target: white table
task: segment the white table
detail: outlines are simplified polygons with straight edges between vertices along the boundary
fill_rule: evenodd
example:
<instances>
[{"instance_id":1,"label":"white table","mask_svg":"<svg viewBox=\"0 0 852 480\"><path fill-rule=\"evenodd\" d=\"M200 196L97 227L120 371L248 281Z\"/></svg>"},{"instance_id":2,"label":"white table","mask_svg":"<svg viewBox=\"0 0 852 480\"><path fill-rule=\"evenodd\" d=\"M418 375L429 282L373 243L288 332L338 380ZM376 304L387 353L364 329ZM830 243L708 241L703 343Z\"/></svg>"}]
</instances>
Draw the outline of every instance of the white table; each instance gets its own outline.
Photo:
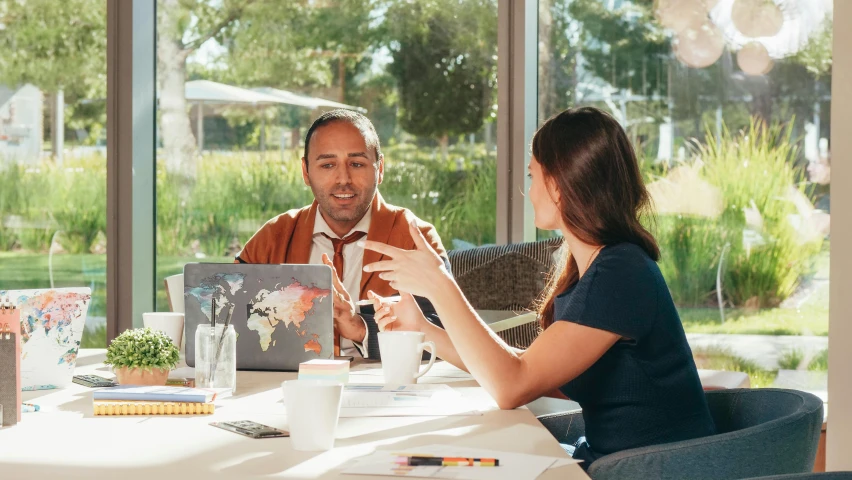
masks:
<instances>
[{"instance_id":1,"label":"white table","mask_svg":"<svg viewBox=\"0 0 852 480\"><path fill-rule=\"evenodd\" d=\"M561 447L526 408L502 412L469 375L440 362L421 381L432 383L448 383L466 395L485 400L486 409L483 416L341 418L334 450L319 453L294 451L288 438L254 440L209 426L210 421L248 419L287 429L287 419L281 399L280 382L296 377L295 373L239 372L236 396L218 401L215 415L178 417L164 416L93 417L92 412L92 390L75 384L65 389L24 393L24 400L39 404L43 411L24 414L22 422L13 427L0 429L0 478L17 479L101 478L158 480L171 479L199 480L254 477L358 480L366 477L346 475L339 473L349 460L389 446L405 449L437 443L560 457L567 457ZM109 370L101 364L105 350L83 350L78 361L77 373L92 373L110 377ZM360 363L352 366L352 383L378 383L382 381L379 363ZM572 465L546 471L542 479L589 479L578 465Z\"/></svg>"}]
</instances>

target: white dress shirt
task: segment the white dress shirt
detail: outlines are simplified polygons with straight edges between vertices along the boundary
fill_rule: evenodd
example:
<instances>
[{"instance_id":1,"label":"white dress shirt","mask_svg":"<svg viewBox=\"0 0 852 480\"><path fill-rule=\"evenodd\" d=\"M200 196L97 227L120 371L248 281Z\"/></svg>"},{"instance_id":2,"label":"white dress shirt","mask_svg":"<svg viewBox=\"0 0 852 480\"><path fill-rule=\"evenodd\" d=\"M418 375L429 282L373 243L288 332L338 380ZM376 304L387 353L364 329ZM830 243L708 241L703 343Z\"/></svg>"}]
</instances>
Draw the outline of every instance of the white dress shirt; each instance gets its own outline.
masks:
<instances>
[{"instance_id":1,"label":"white dress shirt","mask_svg":"<svg viewBox=\"0 0 852 480\"><path fill-rule=\"evenodd\" d=\"M362 219L345 235L341 237L334 233L328 225L321 212L317 212L312 239L312 245L309 260L309 264L322 264L322 254L327 254L331 261L334 257L334 249L331 240L324 235L333 238L344 238L356 232L362 232L366 234L369 230L371 219L371 213L369 209ZM344 272L342 272L342 284L351 297L353 303L359 301L360 286L363 270L364 248L357 246L358 241L343 245ZM365 323L365 336L360 346L348 339L341 338L341 355L360 356L366 357L368 336ZM356 306L356 312L361 310Z\"/></svg>"}]
</instances>

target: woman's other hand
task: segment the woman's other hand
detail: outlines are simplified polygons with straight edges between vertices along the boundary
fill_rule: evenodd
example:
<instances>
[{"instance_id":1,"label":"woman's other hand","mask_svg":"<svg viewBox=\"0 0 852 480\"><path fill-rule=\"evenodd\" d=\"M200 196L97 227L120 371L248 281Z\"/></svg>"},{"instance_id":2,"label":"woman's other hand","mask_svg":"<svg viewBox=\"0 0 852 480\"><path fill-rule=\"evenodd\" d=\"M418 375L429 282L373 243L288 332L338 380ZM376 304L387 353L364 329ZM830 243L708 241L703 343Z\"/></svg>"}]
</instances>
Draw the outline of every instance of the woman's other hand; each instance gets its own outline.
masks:
<instances>
[{"instance_id":1,"label":"woman's other hand","mask_svg":"<svg viewBox=\"0 0 852 480\"><path fill-rule=\"evenodd\" d=\"M417 303L411 294L402 293L399 301L391 300L377 295L373 292L369 290L368 297L373 303L375 314L374 320L376 321L380 331L421 331L421 327L428 322Z\"/></svg>"}]
</instances>

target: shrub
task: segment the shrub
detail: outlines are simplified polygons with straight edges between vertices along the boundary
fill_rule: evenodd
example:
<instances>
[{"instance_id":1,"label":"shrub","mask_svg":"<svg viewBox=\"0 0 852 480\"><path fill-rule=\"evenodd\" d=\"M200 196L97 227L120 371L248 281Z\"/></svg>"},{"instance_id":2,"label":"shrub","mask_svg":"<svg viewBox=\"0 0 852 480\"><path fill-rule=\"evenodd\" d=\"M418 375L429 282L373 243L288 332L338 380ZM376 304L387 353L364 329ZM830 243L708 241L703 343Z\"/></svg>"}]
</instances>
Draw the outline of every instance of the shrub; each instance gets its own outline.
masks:
<instances>
[{"instance_id":1,"label":"shrub","mask_svg":"<svg viewBox=\"0 0 852 480\"><path fill-rule=\"evenodd\" d=\"M792 293L803 275L811 271L813 259L821 248L821 238L803 243L789 217L798 213L789 196L794 192L804 193L803 172L794 166L797 148L791 137L792 123L785 127L780 125L768 126L754 118L748 127L735 136L725 129L718 144L708 134L706 143L697 150L706 165L704 170L707 180L721 191L725 207L719 222L732 246L724 276L724 286L727 297L737 306L752 301L758 306L775 306ZM762 238L763 244L750 247L742 240L748 232L744 210L749 207L756 208L762 219L762 231L756 231Z\"/></svg>"},{"instance_id":2,"label":"shrub","mask_svg":"<svg viewBox=\"0 0 852 480\"><path fill-rule=\"evenodd\" d=\"M776 306L793 292L801 278L811 271L813 260L821 248L822 238L803 239L790 219L798 213L790 195L804 193L802 172L794 166L796 147L790 136L791 127L767 126L754 119L748 128L734 135L725 129L718 143L714 134L708 133L704 144L697 145L695 162L701 162L699 172L702 179L718 189L722 203L721 214L714 218L669 214L659 216L655 233L662 252L661 267L677 304L684 306L706 305L716 290L716 271L724 250L729 249L724 257L722 283L725 300L731 304L758 307ZM758 225L746 221L746 209L759 213Z\"/></svg>"}]
</instances>

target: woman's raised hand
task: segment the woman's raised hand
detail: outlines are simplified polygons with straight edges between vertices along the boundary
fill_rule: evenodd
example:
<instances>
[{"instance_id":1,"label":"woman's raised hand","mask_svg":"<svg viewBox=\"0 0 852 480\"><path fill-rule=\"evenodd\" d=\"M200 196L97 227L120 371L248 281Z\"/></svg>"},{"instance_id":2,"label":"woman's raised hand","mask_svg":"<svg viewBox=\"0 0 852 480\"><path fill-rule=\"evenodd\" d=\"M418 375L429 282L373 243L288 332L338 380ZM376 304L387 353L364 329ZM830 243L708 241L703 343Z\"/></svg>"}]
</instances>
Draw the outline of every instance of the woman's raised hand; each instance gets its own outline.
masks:
<instances>
[{"instance_id":1,"label":"woman's raised hand","mask_svg":"<svg viewBox=\"0 0 852 480\"><path fill-rule=\"evenodd\" d=\"M372 241L358 242L363 248L375 251L391 258L364 266L364 272L380 272L379 277L387 281L393 289L432 299L440 292L444 282L450 278L441 258L429 245L420 230L412 221L409 225L410 232L415 244L415 250L404 250L381 243Z\"/></svg>"}]
</instances>

